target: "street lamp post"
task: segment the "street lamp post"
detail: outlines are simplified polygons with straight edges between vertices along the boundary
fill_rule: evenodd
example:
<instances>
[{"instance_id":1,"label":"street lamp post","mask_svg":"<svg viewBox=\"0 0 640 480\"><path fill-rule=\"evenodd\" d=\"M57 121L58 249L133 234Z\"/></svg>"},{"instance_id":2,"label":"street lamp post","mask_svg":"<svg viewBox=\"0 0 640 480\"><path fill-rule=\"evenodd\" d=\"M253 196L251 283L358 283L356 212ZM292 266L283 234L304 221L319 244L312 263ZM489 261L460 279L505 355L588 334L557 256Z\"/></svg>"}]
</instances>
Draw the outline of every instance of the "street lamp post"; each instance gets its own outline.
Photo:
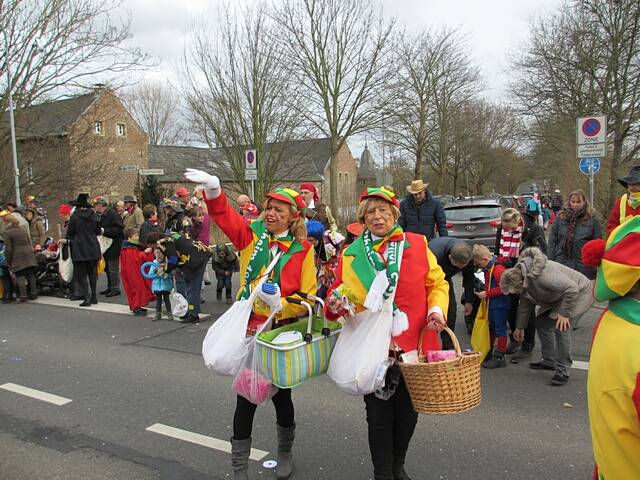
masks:
<instances>
[{"instance_id":1,"label":"street lamp post","mask_svg":"<svg viewBox=\"0 0 640 480\"><path fill-rule=\"evenodd\" d=\"M16 136L14 116L14 109L12 95L12 82L8 62L9 56L7 51L7 74L8 96L9 118L10 123L11 139L12 155L15 187L16 203L19 207L21 204L20 179L20 174L18 164L16 141Z\"/></svg>"}]
</instances>

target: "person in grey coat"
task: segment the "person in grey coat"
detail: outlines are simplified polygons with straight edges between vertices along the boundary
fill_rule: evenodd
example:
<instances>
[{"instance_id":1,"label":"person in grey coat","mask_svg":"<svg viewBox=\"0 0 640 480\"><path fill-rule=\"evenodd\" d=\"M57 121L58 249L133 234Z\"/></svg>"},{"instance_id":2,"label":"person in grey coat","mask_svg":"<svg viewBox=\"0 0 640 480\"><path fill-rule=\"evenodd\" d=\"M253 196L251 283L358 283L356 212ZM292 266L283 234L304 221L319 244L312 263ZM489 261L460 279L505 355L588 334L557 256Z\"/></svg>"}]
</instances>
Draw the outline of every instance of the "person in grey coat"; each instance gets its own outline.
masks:
<instances>
[{"instance_id":1,"label":"person in grey coat","mask_svg":"<svg viewBox=\"0 0 640 480\"><path fill-rule=\"evenodd\" d=\"M596 216L596 212L591 208L582 189L570 193L568 197L568 204L561 210L552 227L549 235L547 252L548 258L580 272L592 280L596 278L597 268L583 265L581 251L584 244L591 240L602 238L603 232L602 225Z\"/></svg>"},{"instance_id":2,"label":"person in grey coat","mask_svg":"<svg viewBox=\"0 0 640 480\"><path fill-rule=\"evenodd\" d=\"M427 237L427 240L431 240L434 236L436 227L440 237L445 237L449 235L446 226L446 217L442 203L437 199L435 199L427 189L428 185L421 180L414 180L407 188L408 193L405 198L401 201L400 208L400 216L398 223L404 231L421 234Z\"/></svg>"},{"instance_id":3,"label":"person in grey coat","mask_svg":"<svg viewBox=\"0 0 640 480\"><path fill-rule=\"evenodd\" d=\"M523 251L515 267L505 271L501 277L500 286L503 292L509 294L520 294L516 324L516 330L513 335L516 340L521 341L532 310L539 306L535 320L541 344L542 361L528 364L531 369L556 371L550 383L555 386L565 385L569 378L569 371L572 365L571 350L571 328L576 325L580 318L594 304L591 281L583 274L561 264L550 260L537 248L528 248Z\"/></svg>"}]
</instances>

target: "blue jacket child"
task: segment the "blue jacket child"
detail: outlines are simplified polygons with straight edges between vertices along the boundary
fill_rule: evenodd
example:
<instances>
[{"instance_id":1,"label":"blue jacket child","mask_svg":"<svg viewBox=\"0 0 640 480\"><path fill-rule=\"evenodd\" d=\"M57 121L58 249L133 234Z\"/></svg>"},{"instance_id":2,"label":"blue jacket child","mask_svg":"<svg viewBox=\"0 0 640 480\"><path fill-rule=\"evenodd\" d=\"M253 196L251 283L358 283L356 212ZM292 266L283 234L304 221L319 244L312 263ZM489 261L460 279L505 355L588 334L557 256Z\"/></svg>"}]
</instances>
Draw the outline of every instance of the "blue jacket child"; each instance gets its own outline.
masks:
<instances>
[{"instance_id":1,"label":"blue jacket child","mask_svg":"<svg viewBox=\"0 0 640 480\"><path fill-rule=\"evenodd\" d=\"M167 273L158 274L158 269L161 264L157 260L152 262L145 262L141 267L141 273L145 278L152 279L152 290L154 293L163 292L170 292L173 288L173 284L171 276Z\"/></svg>"}]
</instances>

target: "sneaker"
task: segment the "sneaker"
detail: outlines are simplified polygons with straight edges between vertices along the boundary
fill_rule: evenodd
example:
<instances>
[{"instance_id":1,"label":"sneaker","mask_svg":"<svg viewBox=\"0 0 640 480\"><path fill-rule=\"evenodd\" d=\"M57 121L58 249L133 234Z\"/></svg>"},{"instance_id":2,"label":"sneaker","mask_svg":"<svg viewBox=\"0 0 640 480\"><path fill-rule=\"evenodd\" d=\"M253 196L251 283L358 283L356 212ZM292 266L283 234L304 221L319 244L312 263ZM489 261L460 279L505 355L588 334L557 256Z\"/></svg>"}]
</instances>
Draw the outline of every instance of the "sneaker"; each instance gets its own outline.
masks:
<instances>
[{"instance_id":1,"label":"sneaker","mask_svg":"<svg viewBox=\"0 0 640 480\"><path fill-rule=\"evenodd\" d=\"M105 295L111 292L111 289L109 288L106 289L99 292L101 296L102 295Z\"/></svg>"},{"instance_id":2,"label":"sneaker","mask_svg":"<svg viewBox=\"0 0 640 480\"><path fill-rule=\"evenodd\" d=\"M515 354L518 350L520 350L522 344L523 343L514 341L510 341L508 345L506 350L506 354L509 355Z\"/></svg>"},{"instance_id":3,"label":"sneaker","mask_svg":"<svg viewBox=\"0 0 640 480\"><path fill-rule=\"evenodd\" d=\"M162 317L161 312L157 311L156 311L154 315L153 321L157 321L161 320Z\"/></svg>"},{"instance_id":4,"label":"sneaker","mask_svg":"<svg viewBox=\"0 0 640 480\"><path fill-rule=\"evenodd\" d=\"M233 304L233 301L231 297L227 297L226 302L226 304L230 305Z\"/></svg>"},{"instance_id":5,"label":"sneaker","mask_svg":"<svg viewBox=\"0 0 640 480\"><path fill-rule=\"evenodd\" d=\"M555 366L552 366L541 361L542 362L529 363L529 368L535 370L541 370L554 371L556 370Z\"/></svg>"},{"instance_id":6,"label":"sneaker","mask_svg":"<svg viewBox=\"0 0 640 480\"><path fill-rule=\"evenodd\" d=\"M567 383L569 379L569 376L563 374L557 373L552 377L551 381L551 385L556 386L561 386Z\"/></svg>"},{"instance_id":7,"label":"sneaker","mask_svg":"<svg viewBox=\"0 0 640 480\"><path fill-rule=\"evenodd\" d=\"M139 308L137 308L133 310L133 314L137 316L146 316L147 311L142 309L142 308L137 307Z\"/></svg>"},{"instance_id":8,"label":"sneaker","mask_svg":"<svg viewBox=\"0 0 640 480\"><path fill-rule=\"evenodd\" d=\"M112 290L105 294L106 297L113 297L121 295L121 292L118 290Z\"/></svg>"},{"instance_id":9,"label":"sneaker","mask_svg":"<svg viewBox=\"0 0 640 480\"><path fill-rule=\"evenodd\" d=\"M83 302L78 305L81 307L87 307L91 306L91 305L90 301L86 300L83 301Z\"/></svg>"},{"instance_id":10,"label":"sneaker","mask_svg":"<svg viewBox=\"0 0 640 480\"><path fill-rule=\"evenodd\" d=\"M496 351L493 355L491 359L486 360L482 363L482 367L488 369L503 368L507 366L505 358L505 353Z\"/></svg>"},{"instance_id":11,"label":"sneaker","mask_svg":"<svg viewBox=\"0 0 640 480\"><path fill-rule=\"evenodd\" d=\"M167 316L167 320L169 321L173 321L174 319L173 320L173 315L170 313L168 313Z\"/></svg>"}]
</instances>

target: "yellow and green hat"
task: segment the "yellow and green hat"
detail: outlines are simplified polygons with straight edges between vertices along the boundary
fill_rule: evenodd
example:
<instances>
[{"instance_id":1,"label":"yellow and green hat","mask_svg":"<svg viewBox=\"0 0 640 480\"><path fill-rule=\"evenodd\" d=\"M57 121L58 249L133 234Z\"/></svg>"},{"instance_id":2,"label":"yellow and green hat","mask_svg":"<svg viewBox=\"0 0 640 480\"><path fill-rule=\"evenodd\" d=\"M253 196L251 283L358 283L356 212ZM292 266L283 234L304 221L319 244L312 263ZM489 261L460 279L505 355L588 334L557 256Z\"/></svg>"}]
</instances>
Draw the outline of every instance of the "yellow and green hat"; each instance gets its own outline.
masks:
<instances>
[{"instance_id":1,"label":"yellow and green hat","mask_svg":"<svg viewBox=\"0 0 640 480\"><path fill-rule=\"evenodd\" d=\"M273 191L266 194L266 197L281 201L289 204L299 209L303 209L307 208L306 204L300 193L295 190L288 188L278 188Z\"/></svg>"},{"instance_id":2,"label":"yellow and green hat","mask_svg":"<svg viewBox=\"0 0 640 480\"><path fill-rule=\"evenodd\" d=\"M606 301L625 296L640 280L640 216L634 216L622 224L613 231L606 242L596 240L586 243L582 251L584 264L597 265L599 260L599 267L594 288L594 296L599 301Z\"/></svg>"},{"instance_id":3,"label":"yellow and green hat","mask_svg":"<svg viewBox=\"0 0 640 480\"><path fill-rule=\"evenodd\" d=\"M366 199L374 197L379 198L385 201L394 205L399 208L400 206L399 202L396 197L395 193L383 186L381 187L372 187L368 188L361 194L359 198L359 203Z\"/></svg>"}]
</instances>

